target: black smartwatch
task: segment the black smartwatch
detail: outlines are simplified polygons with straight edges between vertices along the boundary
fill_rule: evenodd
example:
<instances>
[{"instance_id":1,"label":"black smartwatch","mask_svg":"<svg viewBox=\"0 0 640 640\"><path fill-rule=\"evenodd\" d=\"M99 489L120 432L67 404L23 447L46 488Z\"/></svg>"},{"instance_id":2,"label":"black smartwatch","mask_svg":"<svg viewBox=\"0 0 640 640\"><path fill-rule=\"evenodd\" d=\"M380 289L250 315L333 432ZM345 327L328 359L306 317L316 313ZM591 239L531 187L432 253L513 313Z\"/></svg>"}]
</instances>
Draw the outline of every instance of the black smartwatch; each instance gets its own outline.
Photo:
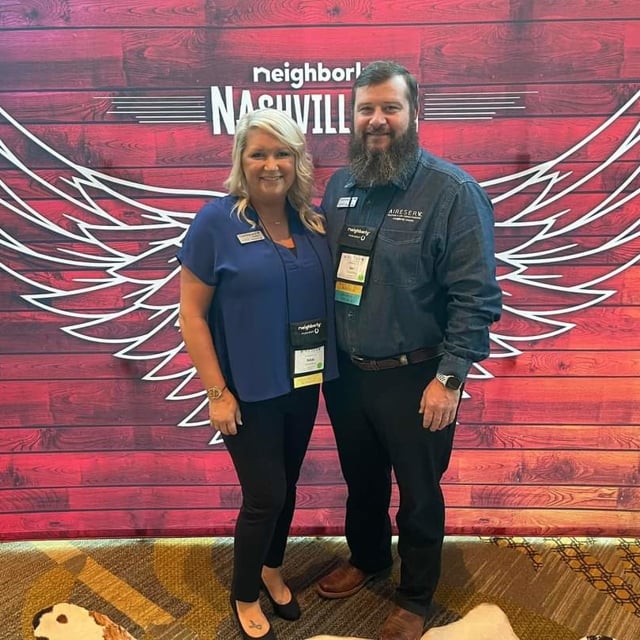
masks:
<instances>
[{"instance_id":1,"label":"black smartwatch","mask_svg":"<svg viewBox=\"0 0 640 640\"><path fill-rule=\"evenodd\" d=\"M464 382L454 375L448 375L440 373L437 373L435 378L447 388L454 390L459 390Z\"/></svg>"}]
</instances>

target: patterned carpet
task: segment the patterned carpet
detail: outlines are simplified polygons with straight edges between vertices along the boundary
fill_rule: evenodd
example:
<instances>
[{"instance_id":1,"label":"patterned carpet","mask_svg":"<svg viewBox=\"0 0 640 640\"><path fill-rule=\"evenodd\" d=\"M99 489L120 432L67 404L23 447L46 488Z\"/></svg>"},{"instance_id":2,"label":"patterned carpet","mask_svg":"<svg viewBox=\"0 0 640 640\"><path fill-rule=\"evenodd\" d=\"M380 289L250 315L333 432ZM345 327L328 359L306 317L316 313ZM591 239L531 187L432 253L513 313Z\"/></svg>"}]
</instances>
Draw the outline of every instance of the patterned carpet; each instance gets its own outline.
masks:
<instances>
[{"instance_id":1,"label":"patterned carpet","mask_svg":"<svg viewBox=\"0 0 640 640\"><path fill-rule=\"evenodd\" d=\"M33 639L32 618L38 611L59 602L69 602L105 614L128 630L137 640L235 640L239 635L227 605L233 544L226 538L195 538L2 543L0 547L1 640ZM621 640L640 639L640 540L556 538L537 539L456 537L446 539L441 584L429 619L432 625L452 623L482 601L498 604L506 613L521 640L577 640L583 636L601 634ZM324 601L315 594L313 582L348 551L342 538L292 538L288 551L285 570L290 584L298 594L304 617L294 623L271 619L280 640L300 640L319 633L375 638L378 628L391 607L389 599L398 576L397 565L390 580L378 582L348 600Z\"/></svg>"}]
</instances>

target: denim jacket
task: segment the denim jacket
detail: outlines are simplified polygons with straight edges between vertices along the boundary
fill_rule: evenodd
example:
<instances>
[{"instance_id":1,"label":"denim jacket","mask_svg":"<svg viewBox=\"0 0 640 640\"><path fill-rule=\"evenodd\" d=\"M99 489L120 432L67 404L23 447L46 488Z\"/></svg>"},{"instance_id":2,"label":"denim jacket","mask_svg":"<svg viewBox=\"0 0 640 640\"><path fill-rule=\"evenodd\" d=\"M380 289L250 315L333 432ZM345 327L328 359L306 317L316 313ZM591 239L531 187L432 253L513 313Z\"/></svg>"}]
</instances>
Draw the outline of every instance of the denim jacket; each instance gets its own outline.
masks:
<instances>
[{"instance_id":1,"label":"denim jacket","mask_svg":"<svg viewBox=\"0 0 640 640\"><path fill-rule=\"evenodd\" d=\"M501 292L496 279L493 207L486 194L474 179L457 167L421 149L413 174L398 183L370 188L358 187L347 168L336 171L328 183L322 203L322 209L327 221L327 233L335 264L338 257L339 236L346 219L349 224L379 228L363 296L359 306L336 302L337 339L339 348L346 353L371 358L383 358L443 343L444 354L439 365L439 372L465 379L472 364L489 356L489 325L499 319L501 310Z\"/></svg>"}]
</instances>

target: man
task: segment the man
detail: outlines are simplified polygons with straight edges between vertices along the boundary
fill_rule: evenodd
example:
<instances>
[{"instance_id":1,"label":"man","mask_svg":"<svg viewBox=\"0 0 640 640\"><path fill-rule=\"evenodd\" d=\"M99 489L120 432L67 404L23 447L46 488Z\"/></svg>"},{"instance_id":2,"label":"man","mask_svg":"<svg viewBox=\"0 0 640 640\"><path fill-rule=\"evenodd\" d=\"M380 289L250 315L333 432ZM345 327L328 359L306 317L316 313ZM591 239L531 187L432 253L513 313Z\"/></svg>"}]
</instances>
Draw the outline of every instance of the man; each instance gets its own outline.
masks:
<instances>
[{"instance_id":1,"label":"man","mask_svg":"<svg viewBox=\"0 0 640 640\"><path fill-rule=\"evenodd\" d=\"M349 152L349 167L336 172L329 181L322 204L327 220L327 230L336 265L336 312L341 378L325 386L325 399L334 430L342 471L348 487L345 528L351 559L320 580L316 590L326 599L352 596L374 578L388 573L392 563L389 509L392 469L399 488L400 504L396 517L401 567L394 608L382 626L381 640L417 640L422 634L425 618L439 579L444 528L444 502L439 482L449 463L457 411L465 378L473 363L489 355L488 326L500 317L501 292L496 282L492 206L485 193L467 173L419 148L417 125L419 103L417 81L402 65L380 60L367 66L355 82L352 95L353 126Z\"/></svg>"}]
</instances>

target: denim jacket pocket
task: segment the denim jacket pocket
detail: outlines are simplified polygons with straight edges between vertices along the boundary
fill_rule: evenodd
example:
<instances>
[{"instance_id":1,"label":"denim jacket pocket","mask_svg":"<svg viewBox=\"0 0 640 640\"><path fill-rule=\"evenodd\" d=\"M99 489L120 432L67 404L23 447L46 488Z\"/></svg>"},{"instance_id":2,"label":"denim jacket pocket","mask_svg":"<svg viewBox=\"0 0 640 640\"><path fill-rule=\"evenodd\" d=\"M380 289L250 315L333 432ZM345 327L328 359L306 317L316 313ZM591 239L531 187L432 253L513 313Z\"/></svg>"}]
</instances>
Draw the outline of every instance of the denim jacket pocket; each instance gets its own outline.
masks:
<instances>
[{"instance_id":1,"label":"denim jacket pocket","mask_svg":"<svg viewBox=\"0 0 640 640\"><path fill-rule=\"evenodd\" d=\"M407 287L416 285L421 256L422 236L418 229L413 231L383 228L379 232L374 252L374 258L372 266L372 281L378 284L389 285L400 287Z\"/></svg>"}]
</instances>

